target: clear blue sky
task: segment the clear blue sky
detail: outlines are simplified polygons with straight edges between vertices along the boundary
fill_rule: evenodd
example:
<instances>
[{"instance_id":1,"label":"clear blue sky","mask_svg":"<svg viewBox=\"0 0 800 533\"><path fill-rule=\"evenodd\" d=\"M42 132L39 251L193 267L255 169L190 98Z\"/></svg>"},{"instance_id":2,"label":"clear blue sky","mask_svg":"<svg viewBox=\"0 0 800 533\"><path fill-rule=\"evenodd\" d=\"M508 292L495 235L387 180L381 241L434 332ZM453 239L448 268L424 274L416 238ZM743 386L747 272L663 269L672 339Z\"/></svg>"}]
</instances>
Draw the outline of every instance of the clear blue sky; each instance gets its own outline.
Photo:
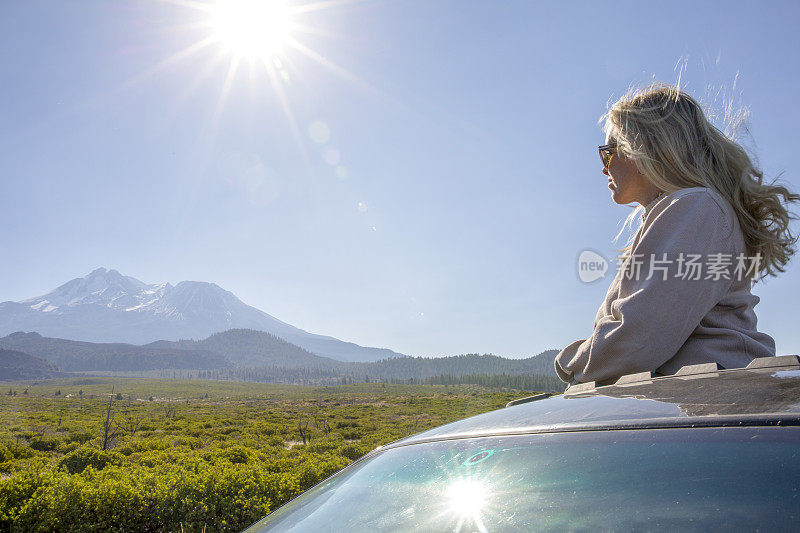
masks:
<instances>
[{"instance_id":1,"label":"clear blue sky","mask_svg":"<svg viewBox=\"0 0 800 533\"><path fill-rule=\"evenodd\" d=\"M300 133L296 137L264 67L251 70L244 61L230 78L232 55L215 43L163 65L164 60L207 36L208 29L191 26L205 15L195 8L151 0L65 2L32 0L2 4L0 20L0 150L2 165L0 200L0 301L30 298L103 265L150 283L190 279L216 282L250 304L305 330L414 355L490 352L519 358L587 337L610 278L586 286L577 279L574 260L584 247L613 256L618 225L631 208L612 204L595 146L604 141L597 121L608 103L634 84L679 78L690 93L720 111L723 95L751 109L750 129L763 169L800 190L797 88L800 84L800 5L796 2L631 2L363 1L296 15L295 21L318 31L293 33L296 40L326 59L322 62L289 46L282 55L287 78L279 81ZM757 288L759 327L776 338L779 353L800 353L798 258L787 273Z\"/></svg>"}]
</instances>

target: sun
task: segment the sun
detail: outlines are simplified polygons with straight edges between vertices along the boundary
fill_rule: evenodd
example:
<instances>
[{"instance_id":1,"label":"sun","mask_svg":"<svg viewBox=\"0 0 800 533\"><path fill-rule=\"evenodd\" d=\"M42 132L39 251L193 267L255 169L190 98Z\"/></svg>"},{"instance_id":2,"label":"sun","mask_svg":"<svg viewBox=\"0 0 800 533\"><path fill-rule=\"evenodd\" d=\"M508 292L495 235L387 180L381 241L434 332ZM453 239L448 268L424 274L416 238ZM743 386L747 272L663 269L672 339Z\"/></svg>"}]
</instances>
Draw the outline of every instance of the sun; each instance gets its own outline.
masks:
<instances>
[{"instance_id":1,"label":"sun","mask_svg":"<svg viewBox=\"0 0 800 533\"><path fill-rule=\"evenodd\" d=\"M212 9L213 39L232 53L241 58L269 60L279 55L291 38L292 22L292 13L284 0L217 0Z\"/></svg>"},{"instance_id":2,"label":"sun","mask_svg":"<svg viewBox=\"0 0 800 533\"><path fill-rule=\"evenodd\" d=\"M309 19L325 20L319 17L308 17L313 13L340 8L372 0L157 0L184 9L186 19L168 28L178 33L189 32L188 44L127 82L126 86L130 87L153 77L175 65L197 55L205 55L208 61L186 85L179 102L186 101L202 82L222 70L223 79L216 105L210 108L208 122L205 128L207 140L212 138L228 97L242 70L248 70L251 96L269 94L281 108L300 150L304 151L301 131L290 105L288 91L302 75L303 59L308 60L363 90L384 96L381 92L329 58L327 53L316 50L304 41L310 35L321 37L339 37L324 28L309 25ZM256 84L265 81L264 73L272 91L259 91Z\"/></svg>"}]
</instances>

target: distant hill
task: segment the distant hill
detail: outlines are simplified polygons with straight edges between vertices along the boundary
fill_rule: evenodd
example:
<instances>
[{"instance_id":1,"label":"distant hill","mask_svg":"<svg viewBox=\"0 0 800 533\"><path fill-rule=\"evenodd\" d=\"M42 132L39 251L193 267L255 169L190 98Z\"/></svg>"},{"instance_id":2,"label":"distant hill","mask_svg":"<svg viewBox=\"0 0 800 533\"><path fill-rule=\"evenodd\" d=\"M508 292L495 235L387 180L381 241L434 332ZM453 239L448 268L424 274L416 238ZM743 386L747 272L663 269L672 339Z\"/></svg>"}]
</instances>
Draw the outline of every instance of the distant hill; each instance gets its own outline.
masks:
<instances>
[{"instance_id":1,"label":"distant hill","mask_svg":"<svg viewBox=\"0 0 800 533\"><path fill-rule=\"evenodd\" d=\"M547 350L539 354L528 359L530 371L536 374L547 374L556 376L555 369L555 359L561 349L550 349L552 350Z\"/></svg>"},{"instance_id":2,"label":"distant hill","mask_svg":"<svg viewBox=\"0 0 800 533\"><path fill-rule=\"evenodd\" d=\"M553 361L559 350L549 350L525 359L511 359L488 354L470 354L439 358L409 357L394 358L368 363L342 362L324 358L319 358L270 335L252 330L231 330L200 341L158 342L150 346L197 348L217 351L236 363L236 367L223 370L203 372L199 375L204 378L289 383L333 383L369 381L452 383L488 383L494 381L490 376L505 376L505 382L536 383L535 390L562 391L565 385L556 377ZM540 379L514 380L514 376L525 376ZM278 354L287 349L292 356Z\"/></svg>"},{"instance_id":3,"label":"distant hill","mask_svg":"<svg viewBox=\"0 0 800 533\"><path fill-rule=\"evenodd\" d=\"M554 359L559 350L548 350L530 358L520 359L510 359L489 354L485 355L471 354L437 358L415 357L401 357L386 359L375 362L343 362L317 356L275 336L264 332L242 329L235 329L213 335L201 341L160 341L143 346L168 349L203 350L222 355L239 367L278 367L283 369L298 368L336 371L342 375L349 375L357 378L390 379L424 378L446 374L458 376L470 374L538 374L555 376Z\"/></svg>"},{"instance_id":4,"label":"distant hill","mask_svg":"<svg viewBox=\"0 0 800 533\"><path fill-rule=\"evenodd\" d=\"M62 374L55 365L41 358L37 357L18 351L4 349L0 348L0 380L16 380L39 379L57 377Z\"/></svg>"},{"instance_id":5,"label":"distant hill","mask_svg":"<svg viewBox=\"0 0 800 533\"><path fill-rule=\"evenodd\" d=\"M472 374L528 374L555 375L552 360L559 351L549 350L533 357L522 359L511 359L487 354L483 355L473 354L434 358L412 357L385 360L374 363L353 363L347 366L346 370L356 377L361 373L376 379L406 379L411 377L424 378L441 375L449 375L458 376Z\"/></svg>"},{"instance_id":6,"label":"distant hill","mask_svg":"<svg viewBox=\"0 0 800 533\"><path fill-rule=\"evenodd\" d=\"M44 337L36 333L17 332L0 339L0 348L22 351L46 360L58 366L62 371L131 371L167 368L180 369L189 369L227 368L232 366L231 362L216 353L205 350L185 350L174 348L151 348L120 343L96 343Z\"/></svg>"},{"instance_id":7,"label":"distant hill","mask_svg":"<svg viewBox=\"0 0 800 533\"><path fill-rule=\"evenodd\" d=\"M302 348L266 332L244 329L234 329L215 334L203 340L159 341L145 345L141 348L175 349L212 352L222 355L237 366L254 367L272 365L287 368L295 368L304 367L322 369L340 368L341 363L332 359L315 355Z\"/></svg>"},{"instance_id":8,"label":"distant hill","mask_svg":"<svg viewBox=\"0 0 800 533\"><path fill-rule=\"evenodd\" d=\"M183 281L174 286L168 283L148 284L114 270L99 268L81 278L76 278L41 296L17 302L0 302L0 336L19 331L35 331L49 337L105 343L127 343L140 345L160 340L203 339L215 333L242 328L267 332L298 346L316 355L344 361L374 361L403 355L388 349L365 347L331 337L309 333L277 319L243 302L232 293L210 282Z\"/></svg>"}]
</instances>

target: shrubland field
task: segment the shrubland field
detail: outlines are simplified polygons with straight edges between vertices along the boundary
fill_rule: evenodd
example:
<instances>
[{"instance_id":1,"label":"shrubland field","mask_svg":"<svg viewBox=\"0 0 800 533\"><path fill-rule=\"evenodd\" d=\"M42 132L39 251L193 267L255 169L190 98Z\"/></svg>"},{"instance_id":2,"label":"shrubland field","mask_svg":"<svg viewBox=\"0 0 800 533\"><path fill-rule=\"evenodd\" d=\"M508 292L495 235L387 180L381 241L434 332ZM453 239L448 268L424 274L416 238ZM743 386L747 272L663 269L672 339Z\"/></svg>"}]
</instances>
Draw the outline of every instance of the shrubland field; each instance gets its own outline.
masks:
<instances>
[{"instance_id":1,"label":"shrubland field","mask_svg":"<svg viewBox=\"0 0 800 533\"><path fill-rule=\"evenodd\" d=\"M213 381L168 380L100 377L5 383L0 408L3 423L0 434L0 531L238 531L377 446L431 427L497 408L532 391L490 389L471 385L404 385L373 383L320 387Z\"/></svg>"}]
</instances>

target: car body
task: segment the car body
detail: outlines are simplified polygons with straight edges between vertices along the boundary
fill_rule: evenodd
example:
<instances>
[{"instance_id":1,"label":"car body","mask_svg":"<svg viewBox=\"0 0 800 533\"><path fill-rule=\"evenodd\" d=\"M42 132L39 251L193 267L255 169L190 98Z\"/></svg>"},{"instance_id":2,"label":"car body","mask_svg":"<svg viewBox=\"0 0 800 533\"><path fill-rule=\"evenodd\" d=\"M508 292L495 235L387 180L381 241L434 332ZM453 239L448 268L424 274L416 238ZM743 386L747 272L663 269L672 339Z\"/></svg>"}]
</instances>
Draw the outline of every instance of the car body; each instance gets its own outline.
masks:
<instances>
[{"instance_id":1,"label":"car body","mask_svg":"<svg viewBox=\"0 0 800 533\"><path fill-rule=\"evenodd\" d=\"M380 447L252 525L248 531L485 531L568 530L684 530L733 529L784 530L797 528L800 521L800 359L796 355L756 359L746 369L722 370L714 363L684 367L674 376L661 377L646 373L624 376L608 386L589 383L569 387L562 396L541 395L511 402L504 408L438 427Z\"/></svg>"}]
</instances>

